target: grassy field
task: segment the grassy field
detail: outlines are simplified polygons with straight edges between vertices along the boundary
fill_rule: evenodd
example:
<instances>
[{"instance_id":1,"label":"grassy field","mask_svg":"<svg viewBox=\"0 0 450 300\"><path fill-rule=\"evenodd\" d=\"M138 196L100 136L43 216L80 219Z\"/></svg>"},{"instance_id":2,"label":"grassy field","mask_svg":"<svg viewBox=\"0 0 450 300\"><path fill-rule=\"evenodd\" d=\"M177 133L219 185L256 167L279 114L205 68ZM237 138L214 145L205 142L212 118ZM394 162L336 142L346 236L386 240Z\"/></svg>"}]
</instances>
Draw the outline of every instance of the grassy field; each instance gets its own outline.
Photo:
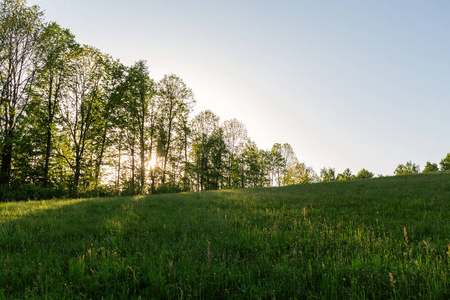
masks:
<instances>
[{"instance_id":1,"label":"grassy field","mask_svg":"<svg viewBox=\"0 0 450 300\"><path fill-rule=\"evenodd\" d=\"M450 173L431 174L274 188L104 199L58 200L0 204L0 298L33 298L56 299L178 298L315 299L450 299Z\"/></svg>"}]
</instances>

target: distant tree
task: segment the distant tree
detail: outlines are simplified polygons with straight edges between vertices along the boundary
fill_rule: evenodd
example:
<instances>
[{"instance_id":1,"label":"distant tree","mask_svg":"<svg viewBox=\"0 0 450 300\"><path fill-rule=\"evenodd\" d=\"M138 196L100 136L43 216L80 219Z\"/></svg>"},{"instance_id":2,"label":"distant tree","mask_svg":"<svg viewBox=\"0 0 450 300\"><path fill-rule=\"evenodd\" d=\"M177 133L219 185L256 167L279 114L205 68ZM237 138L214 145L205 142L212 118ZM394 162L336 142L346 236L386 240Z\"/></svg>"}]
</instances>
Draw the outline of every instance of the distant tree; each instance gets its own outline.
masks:
<instances>
[{"instance_id":1,"label":"distant tree","mask_svg":"<svg viewBox=\"0 0 450 300\"><path fill-rule=\"evenodd\" d=\"M292 147L289 143L285 143L281 145L281 153L284 161L285 171L286 172L290 169L294 167L298 162L298 160L294 151Z\"/></svg>"},{"instance_id":2,"label":"distant tree","mask_svg":"<svg viewBox=\"0 0 450 300\"><path fill-rule=\"evenodd\" d=\"M394 172L395 175L397 175L413 174L421 172L420 171L420 166L410 161L406 163L406 165L401 164L397 166L396 170Z\"/></svg>"},{"instance_id":3,"label":"distant tree","mask_svg":"<svg viewBox=\"0 0 450 300\"><path fill-rule=\"evenodd\" d=\"M296 163L293 168L289 169L288 172L287 176L284 177L285 180L284 180L283 184L286 185L302 184L311 183L317 181L317 175L314 171L312 167L307 167L305 163Z\"/></svg>"},{"instance_id":4,"label":"distant tree","mask_svg":"<svg viewBox=\"0 0 450 300\"><path fill-rule=\"evenodd\" d=\"M232 119L224 122L223 129L223 135L224 141L227 147L227 152L228 154L226 159L227 161L226 173L227 187L230 188L239 186L238 182L234 182L232 178L236 178L235 173L237 165L235 159L242 153L245 143L249 141L247 129L244 124L236 119Z\"/></svg>"},{"instance_id":5,"label":"distant tree","mask_svg":"<svg viewBox=\"0 0 450 300\"><path fill-rule=\"evenodd\" d=\"M354 179L355 177L356 176L352 175L351 171L348 167L347 169L345 169L343 173L340 173L338 174L336 179L339 181L343 181L350 180Z\"/></svg>"},{"instance_id":6,"label":"distant tree","mask_svg":"<svg viewBox=\"0 0 450 300\"><path fill-rule=\"evenodd\" d=\"M244 163L244 168L245 180L244 187L262 187L268 185L268 180L267 175L268 171L267 167L267 160L266 162L267 155L265 151L259 149L253 141L251 141L246 143L244 150L242 154L242 159Z\"/></svg>"},{"instance_id":7,"label":"distant tree","mask_svg":"<svg viewBox=\"0 0 450 300\"><path fill-rule=\"evenodd\" d=\"M427 161L426 165L423 171L423 173L431 172L435 172L439 171L439 169L436 163L432 163L428 161Z\"/></svg>"},{"instance_id":8,"label":"distant tree","mask_svg":"<svg viewBox=\"0 0 450 300\"><path fill-rule=\"evenodd\" d=\"M226 151L226 147L223 138L223 131L219 124L219 117L210 111L208 110L202 112L193 119L191 123L192 133L192 150L191 152L193 163L192 169L196 176L197 186L197 190L201 191L205 190L218 189L223 178L225 163L223 159Z\"/></svg>"},{"instance_id":9,"label":"distant tree","mask_svg":"<svg viewBox=\"0 0 450 300\"><path fill-rule=\"evenodd\" d=\"M286 168L285 161L283 157L282 150L282 145L278 143L275 143L272 148L269 154L269 172L271 179L271 184L275 183L280 187L282 183L282 179L284 175Z\"/></svg>"},{"instance_id":10,"label":"distant tree","mask_svg":"<svg viewBox=\"0 0 450 300\"><path fill-rule=\"evenodd\" d=\"M374 176L374 174L363 168L364 169L361 169L355 177L357 179L364 179L373 178Z\"/></svg>"},{"instance_id":11,"label":"distant tree","mask_svg":"<svg viewBox=\"0 0 450 300\"><path fill-rule=\"evenodd\" d=\"M446 157L440 161L441 170L443 171L448 170L450 170L450 153L448 153Z\"/></svg>"},{"instance_id":12,"label":"distant tree","mask_svg":"<svg viewBox=\"0 0 450 300\"><path fill-rule=\"evenodd\" d=\"M320 172L320 181L323 182L329 182L334 181L336 180L335 173L335 169L333 168L322 168Z\"/></svg>"}]
</instances>

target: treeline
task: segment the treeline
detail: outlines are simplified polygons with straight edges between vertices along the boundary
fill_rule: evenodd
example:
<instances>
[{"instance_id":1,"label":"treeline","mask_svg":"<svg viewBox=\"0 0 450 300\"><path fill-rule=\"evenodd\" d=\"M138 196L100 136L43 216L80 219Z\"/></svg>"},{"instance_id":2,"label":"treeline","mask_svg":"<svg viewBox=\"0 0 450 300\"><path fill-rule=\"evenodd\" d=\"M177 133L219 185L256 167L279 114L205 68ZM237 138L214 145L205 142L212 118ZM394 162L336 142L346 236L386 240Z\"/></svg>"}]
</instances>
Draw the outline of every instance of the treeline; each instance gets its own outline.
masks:
<instances>
[{"instance_id":1,"label":"treeline","mask_svg":"<svg viewBox=\"0 0 450 300\"><path fill-rule=\"evenodd\" d=\"M373 178L375 175L371 172L365 169L361 170L354 176L349 168L346 169L341 173L336 174L335 169L333 168L322 168L320 172L320 177L316 177L314 181L321 182L342 181L346 180L361 179ZM422 172L423 173L437 172L446 171L450 171L450 153L448 153L445 158L440 161L439 166L435 163L427 162ZM410 161L409 161L404 164L399 164L394 171L394 175L401 175L416 174L420 173L420 166ZM378 177L383 177L385 176L379 173Z\"/></svg>"},{"instance_id":2,"label":"treeline","mask_svg":"<svg viewBox=\"0 0 450 300\"><path fill-rule=\"evenodd\" d=\"M450 170L450 153L448 153L440 162L438 167L437 163L432 163L428 161L427 162L422 172L425 173L433 172L446 171ZM420 173L420 166L410 161L409 161L405 164L399 164L394 172L395 175L400 175L413 174Z\"/></svg>"},{"instance_id":3,"label":"treeline","mask_svg":"<svg viewBox=\"0 0 450 300\"><path fill-rule=\"evenodd\" d=\"M131 66L125 66L117 60L93 47L79 44L72 33L53 22L46 23L42 12L38 6L29 7L24 0L5 0L1 2L0 71L1 104L0 109L0 196L2 200L34 199L69 196L124 194L128 195L163 192L196 191L304 183L316 180L315 172L303 163L299 163L290 144L275 144L270 151L261 150L249 138L245 126L236 119L220 122L219 117L210 111L204 111L196 116L191 116L195 102L192 90L176 75L167 75L158 82L151 78L145 61L139 61Z\"/></svg>"}]
</instances>

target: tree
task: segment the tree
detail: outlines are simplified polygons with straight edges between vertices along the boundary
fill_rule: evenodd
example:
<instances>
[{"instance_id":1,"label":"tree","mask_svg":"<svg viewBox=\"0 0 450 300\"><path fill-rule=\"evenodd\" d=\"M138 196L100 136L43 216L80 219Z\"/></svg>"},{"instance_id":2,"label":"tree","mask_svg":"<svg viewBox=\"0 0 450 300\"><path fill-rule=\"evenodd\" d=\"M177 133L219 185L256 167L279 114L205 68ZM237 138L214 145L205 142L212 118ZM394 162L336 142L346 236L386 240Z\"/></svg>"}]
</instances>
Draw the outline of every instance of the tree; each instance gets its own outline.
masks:
<instances>
[{"instance_id":1,"label":"tree","mask_svg":"<svg viewBox=\"0 0 450 300\"><path fill-rule=\"evenodd\" d=\"M33 94L36 101L36 108L28 114L38 117L35 121L35 126L45 132L45 154L43 172L43 183L44 187L48 187L49 177L49 172L52 147L53 133L55 125L55 119L58 112L59 102L64 96L65 91L70 72L69 62L72 58L73 54L79 47L70 31L62 28L56 23L52 22L45 26L40 36L37 48L37 55L44 65L37 73L35 84L33 86Z\"/></svg>"},{"instance_id":2,"label":"tree","mask_svg":"<svg viewBox=\"0 0 450 300\"><path fill-rule=\"evenodd\" d=\"M305 163L296 163L293 168L289 169L288 172L287 176L285 178L284 185L304 184L309 183L315 182L317 180L317 176L312 167L307 167Z\"/></svg>"},{"instance_id":3,"label":"tree","mask_svg":"<svg viewBox=\"0 0 450 300\"><path fill-rule=\"evenodd\" d=\"M397 166L396 170L394 171L395 175L416 174L415 173L420 173L420 169L419 165L416 165L410 161L406 163L406 165L401 164Z\"/></svg>"},{"instance_id":4,"label":"tree","mask_svg":"<svg viewBox=\"0 0 450 300\"><path fill-rule=\"evenodd\" d=\"M320 178L321 182L329 182L334 181L336 180L335 173L335 169L333 168L322 168L320 172Z\"/></svg>"},{"instance_id":5,"label":"tree","mask_svg":"<svg viewBox=\"0 0 450 300\"><path fill-rule=\"evenodd\" d=\"M340 173L338 174L336 180L341 181L351 180L355 178L354 174L353 176L350 169L348 167L347 170L346 168L342 174Z\"/></svg>"},{"instance_id":6,"label":"tree","mask_svg":"<svg viewBox=\"0 0 450 300\"><path fill-rule=\"evenodd\" d=\"M158 83L158 103L160 115L158 121L159 132L158 137L158 155L163 158L162 174L161 183L164 184L166 180L167 164L171 157L172 143L176 135L182 135L183 126L181 121L188 111L192 110L192 106L195 102L192 91L178 76L173 74L171 75L165 75L163 79Z\"/></svg>"},{"instance_id":7,"label":"tree","mask_svg":"<svg viewBox=\"0 0 450 300\"><path fill-rule=\"evenodd\" d=\"M355 177L357 179L364 179L373 178L374 176L374 174L363 168L364 169L361 169Z\"/></svg>"},{"instance_id":8,"label":"tree","mask_svg":"<svg viewBox=\"0 0 450 300\"><path fill-rule=\"evenodd\" d=\"M441 170L443 171L448 170L450 170L450 153L448 153L447 156L440 161Z\"/></svg>"},{"instance_id":9,"label":"tree","mask_svg":"<svg viewBox=\"0 0 450 300\"><path fill-rule=\"evenodd\" d=\"M439 171L439 169L436 163L432 163L428 161L427 161L426 165L423 171L423 173L431 172L435 172Z\"/></svg>"},{"instance_id":10,"label":"tree","mask_svg":"<svg viewBox=\"0 0 450 300\"><path fill-rule=\"evenodd\" d=\"M269 172L271 184L275 182L278 186L279 187L281 186L284 172L286 168L285 161L282 154L282 148L281 144L277 143L275 143L272 148L269 154Z\"/></svg>"},{"instance_id":11,"label":"tree","mask_svg":"<svg viewBox=\"0 0 450 300\"><path fill-rule=\"evenodd\" d=\"M29 102L29 92L34 80L36 72L39 69L40 65L36 55L37 44L42 26L42 13L37 6L27 7L25 0L5 0L0 3L0 148L1 158L0 185L8 186L11 178L12 161L14 146L19 135L17 131Z\"/></svg>"},{"instance_id":12,"label":"tree","mask_svg":"<svg viewBox=\"0 0 450 300\"><path fill-rule=\"evenodd\" d=\"M281 154L283 158L283 164L285 168L284 173L287 173L287 171L295 166L298 162L298 160L294 151L293 150L292 146L288 143L283 143L285 144L281 145Z\"/></svg>"},{"instance_id":13,"label":"tree","mask_svg":"<svg viewBox=\"0 0 450 300\"><path fill-rule=\"evenodd\" d=\"M115 120L117 120L117 112L120 112L119 104L123 98L123 91L121 87L125 81L125 66L118 61L113 59L107 55L100 56L100 63L104 69L104 76L102 81L101 94L101 104L98 111L99 117L93 129L95 134L94 147L93 146L95 163L94 170L94 184L95 188L98 188L101 170L104 160L105 153L109 147L111 147L116 139L115 125Z\"/></svg>"},{"instance_id":14,"label":"tree","mask_svg":"<svg viewBox=\"0 0 450 300\"><path fill-rule=\"evenodd\" d=\"M148 126L151 115L150 114L150 108L152 105L152 99L156 92L156 88L154 82L150 78L148 68L145 61L137 61L132 67L128 69L128 74L125 81L126 88L122 104L126 112L127 119L124 120L129 132L132 132L133 138L128 139L131 143L132 155L134 158L134 143L136 138L139 148L140 165L139 178L139 191L142 195L144 191L145 177L146 169L145 171L147 147L146 142L149 135L149 130ZM134 169L134 160L133 162L133 171ZM132 182L134 183L134 178L132 178Z\"/></svg>"},{"instance_id":15,"label":"tree","mask_svg":"<svg viewBox=\"0 0 450 300\"><path fill-rule=\"evenodd\" d=\"M211 111L207 110L202 112L193 119L191 123L192 133L192 150L193 170L197 178L197 190L201 191L220 188L221 179L223 178L224 165L223 158L226 151L226 147L223 138L223 131L219 124L219 117L214 114Z\"/></svg>"},{"instance_id":16,"label":"tree","mask_svg":"<svg viewBox=\"0 0 450 300\"><path fill-rule=\"evenodd\" d=\"M274 181L280 186L286 182L291 182L289 177L293 172L293 168L299 163L291 145L287 143L281 144L275 143L272 148L269 155L268 159L269 163L269 172L271 179L269 180Z\"/></svg>"},{"instance_id":17,"label":"tree","mask_svg":"<svg viewBox=\"0 0 450 300\"><path fill-rule=\"evenodd\" d=\"M73 70L71 74L67 97L60 104L61 131L58 137L59 146L58 150L60 155L66 161L73 173L73 177L71 194L76 197L82 173L87 174L88 168L92 166L87 159L87 152L92 153L94 147L96 122L101 119L101 112L104 98L102 96L102 85L104 78L104 65L102 62L102 55L97 49L87 46L83 46L79 51L73 62Z\"/></svg>"},{"instance_id":18,"label":"tree","mask_svg":"<svg viewBox=\"0 0 450 300\"><path fill-rule=\"evenodd\" d=\"M259 149L253 141L251 141L246 143L241 157L243 164L243 173L244 177L241 178L242 182L242 187L262 187L268 185L268 181L267 174L268 176L267 159L267 155L264 151Z\"/></svg>"},{"instance_id":19,"label":"tree","mask_svg":"<svg viewBox=\"0 0 450 300\"><path fill-rule=\"evenodd\" d=\"M237 187L239 185L235 182L233 182L234 174L236 170L236 157L242 154L243 148L245 144L249 140L248 135L247 128L246 130L245 125L236 119L232 119L224 122L223 129L223 138L227 148L227 165L226 170L227 188Z\"/></svg>"}]
</instances>

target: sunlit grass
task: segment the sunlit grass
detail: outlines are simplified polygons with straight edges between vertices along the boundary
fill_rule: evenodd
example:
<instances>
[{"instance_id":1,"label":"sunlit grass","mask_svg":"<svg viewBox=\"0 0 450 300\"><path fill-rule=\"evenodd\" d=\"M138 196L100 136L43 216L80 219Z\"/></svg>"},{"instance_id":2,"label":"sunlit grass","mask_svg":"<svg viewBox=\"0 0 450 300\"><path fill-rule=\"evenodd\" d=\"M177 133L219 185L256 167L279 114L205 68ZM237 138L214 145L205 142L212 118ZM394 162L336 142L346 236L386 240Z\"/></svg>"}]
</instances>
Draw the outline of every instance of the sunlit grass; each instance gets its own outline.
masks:
<instances>
[{"instance_id":1,"label":"sunlit grass","mask_svg":"<svg viewBox=\"0 0 450 300\"><path fill-rule=\"evenodd\" d=\"M450 174L434 174L275 188L226 191L102 199L60 200L0 204L0 298L108 298L294 298L361 299L416 298L449 299L450 250Z\"/></svg>"}]
</instances>

